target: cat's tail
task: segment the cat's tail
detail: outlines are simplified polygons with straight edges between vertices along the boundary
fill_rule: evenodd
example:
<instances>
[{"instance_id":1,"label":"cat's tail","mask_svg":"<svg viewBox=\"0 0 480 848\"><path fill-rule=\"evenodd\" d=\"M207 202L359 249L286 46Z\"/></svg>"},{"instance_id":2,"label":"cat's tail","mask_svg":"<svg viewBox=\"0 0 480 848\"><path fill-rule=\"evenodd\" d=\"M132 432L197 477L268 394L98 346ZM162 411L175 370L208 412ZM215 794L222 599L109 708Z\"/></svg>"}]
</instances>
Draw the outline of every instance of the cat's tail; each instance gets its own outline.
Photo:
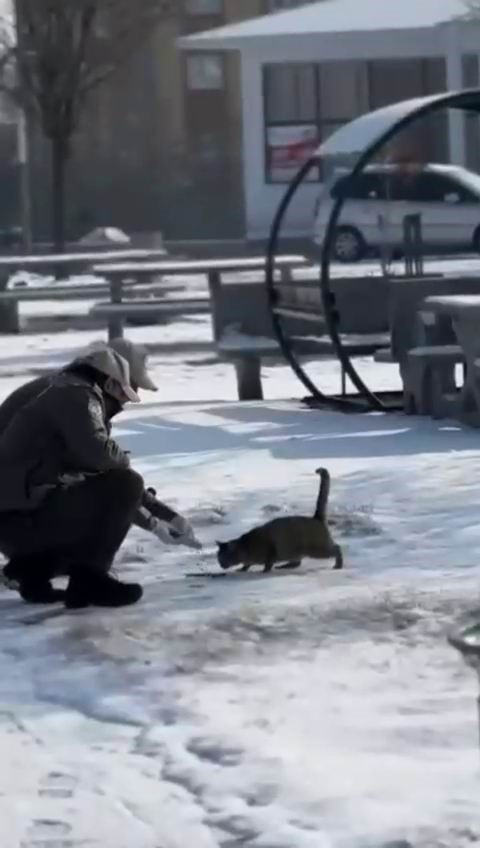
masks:
<instances>
[{"instance_id":1,"label":"cat's tail","mask_svg":"<svg viewBox=\"0 0 480 848\"><path fill-rule=\"evenodd\" d=\"M315 470L320 477L320 486L316 504L315 512L313 517L318 519L325 520L330 489L330 474L326 468L319 468Z\"/></svg>"}]
</instances>

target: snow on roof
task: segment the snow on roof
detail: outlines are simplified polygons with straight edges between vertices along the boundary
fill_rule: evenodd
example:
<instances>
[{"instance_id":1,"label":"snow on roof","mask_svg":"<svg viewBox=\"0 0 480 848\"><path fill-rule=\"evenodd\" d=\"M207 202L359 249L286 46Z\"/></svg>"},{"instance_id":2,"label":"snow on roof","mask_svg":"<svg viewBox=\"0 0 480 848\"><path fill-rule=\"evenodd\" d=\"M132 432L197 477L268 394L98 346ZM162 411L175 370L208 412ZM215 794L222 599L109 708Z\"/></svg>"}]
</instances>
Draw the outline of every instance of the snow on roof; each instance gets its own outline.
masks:
<instances>
[{"instance_id":1,"label":"snow on roof","mask_svg":"<svg viewBox=\"0 0 480 848\"><path fill-rule=\"evenodd\" d=\"M180 40L180 45L190 49L215 46L219 49L235 48L246 40L287 36L353 32L431 28L466 16L468 5L466 0L402 0L398 3L393 0L321 0L302 7L253 19L186 37Z\"/></svg>"}]
</instances>

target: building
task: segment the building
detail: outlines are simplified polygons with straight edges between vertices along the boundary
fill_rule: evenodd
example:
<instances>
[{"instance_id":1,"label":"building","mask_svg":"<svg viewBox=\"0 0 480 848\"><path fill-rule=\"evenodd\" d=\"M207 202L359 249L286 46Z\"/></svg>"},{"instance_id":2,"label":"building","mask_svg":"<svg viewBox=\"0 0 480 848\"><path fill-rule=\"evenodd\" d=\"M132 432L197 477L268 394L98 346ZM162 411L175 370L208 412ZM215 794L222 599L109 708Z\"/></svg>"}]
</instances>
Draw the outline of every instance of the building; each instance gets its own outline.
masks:
<instances>
[{"instance_id":1,"label":"building","mask_svg":"<svg viewBox=\"0 0 480 848\"><path fill-rule=\"evenodd\" d=\"M466 0L403 0L399 4L380 0L331 0L309 4L295 10L227 26L181 39L182 48L199 55L240 54L241 62L243 192L245 204L245 234L248 239L261 239L267 236L272 217L289 181L303 157L334 130L361 113L395 101L445 90L453 90L479 84L480 23L466 19ZM478 119L453 114L438 116L402 141L423 160L451 161L480 171ZM298 194L287 221L287 230L291 236L303 236L310 231L314 205L323 176L320 170Z\"/></svg>"},{"instance_id":2,"label":"building","mask_svg":"<svg viewBox=\"0 0 480 848\"><path fill-rule=\"evenodd\" d=\"M242 106L238 55L216 51L192 55L178 50L177 40L182 36L300 4L307 0L176 0L173 14L160 23L140 52L123 67L99 90L85 115L76 138L68 173L68 231L70 238L76 238L96 226L115 225L129 232L161 231L170 239L223 239L241 237L245 229L243 199ZM49 237L50 163L48 146L37 129L33 135L31 147L31 177L35 236L42 239Z\"/></svg>"}]
</instances>

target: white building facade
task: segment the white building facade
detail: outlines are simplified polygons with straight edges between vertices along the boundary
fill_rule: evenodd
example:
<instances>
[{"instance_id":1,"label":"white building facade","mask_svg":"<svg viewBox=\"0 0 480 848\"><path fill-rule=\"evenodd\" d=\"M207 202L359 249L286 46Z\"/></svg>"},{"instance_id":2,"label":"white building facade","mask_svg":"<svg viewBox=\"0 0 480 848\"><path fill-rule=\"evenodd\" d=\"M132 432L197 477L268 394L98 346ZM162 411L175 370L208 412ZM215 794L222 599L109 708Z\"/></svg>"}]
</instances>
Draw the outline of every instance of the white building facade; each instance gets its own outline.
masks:
<instances>
[{"instance_id":1,"label":"white building facade","mask_svg":"<svg viewBox=\"0 0 480 848\"><path fill-rule=\"evenodd\" d=\"M480 23L466 16L466 0L403 0L399 5L382 0L327 0L183 39L182 47L209 52L239 50L242 62L243 164L247 239L262 239L268 234L271 220L289 182L304 157L335 130L359 115L398 100L479 85ZM450 161L480 171L479 119L451 113L427 120L407 141L424 160L446 162ZM322 183L321 169L297 194L287 219L285 233L303 237L311 232L314 206Z\"/></svg>"}]
</instances>

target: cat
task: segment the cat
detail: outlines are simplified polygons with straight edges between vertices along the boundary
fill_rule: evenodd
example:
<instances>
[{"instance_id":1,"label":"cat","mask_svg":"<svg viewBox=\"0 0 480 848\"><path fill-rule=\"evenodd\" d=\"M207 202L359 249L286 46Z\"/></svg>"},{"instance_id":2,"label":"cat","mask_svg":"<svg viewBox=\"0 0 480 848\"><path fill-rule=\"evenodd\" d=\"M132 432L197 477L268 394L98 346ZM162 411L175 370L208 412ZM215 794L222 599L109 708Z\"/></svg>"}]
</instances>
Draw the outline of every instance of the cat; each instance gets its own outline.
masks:
<instances>
[{"instance_id":1,"label":"cat","mask_svg":"<svg viewBox=\"0 0 480 848\"><path fill-rule=\"evenodd\" d=\"M276 563L284 563L280 569L294 569L300 566L303 558L307 557L315 559L335 559L335 569L343 569L343 555L341 547L333 541L327 522L327 506L330 489L330 475L327 469L321 467L316 471L320 476L320 486L314 516L289 516L277 518L255 528L236 539L225 542L217 542L218 547L217 558L222 569L227 570L238 565L242 565L241 571L246 572L254 565L264 565L264 573L270 572Z\"/></svg>"}]
</instances>

